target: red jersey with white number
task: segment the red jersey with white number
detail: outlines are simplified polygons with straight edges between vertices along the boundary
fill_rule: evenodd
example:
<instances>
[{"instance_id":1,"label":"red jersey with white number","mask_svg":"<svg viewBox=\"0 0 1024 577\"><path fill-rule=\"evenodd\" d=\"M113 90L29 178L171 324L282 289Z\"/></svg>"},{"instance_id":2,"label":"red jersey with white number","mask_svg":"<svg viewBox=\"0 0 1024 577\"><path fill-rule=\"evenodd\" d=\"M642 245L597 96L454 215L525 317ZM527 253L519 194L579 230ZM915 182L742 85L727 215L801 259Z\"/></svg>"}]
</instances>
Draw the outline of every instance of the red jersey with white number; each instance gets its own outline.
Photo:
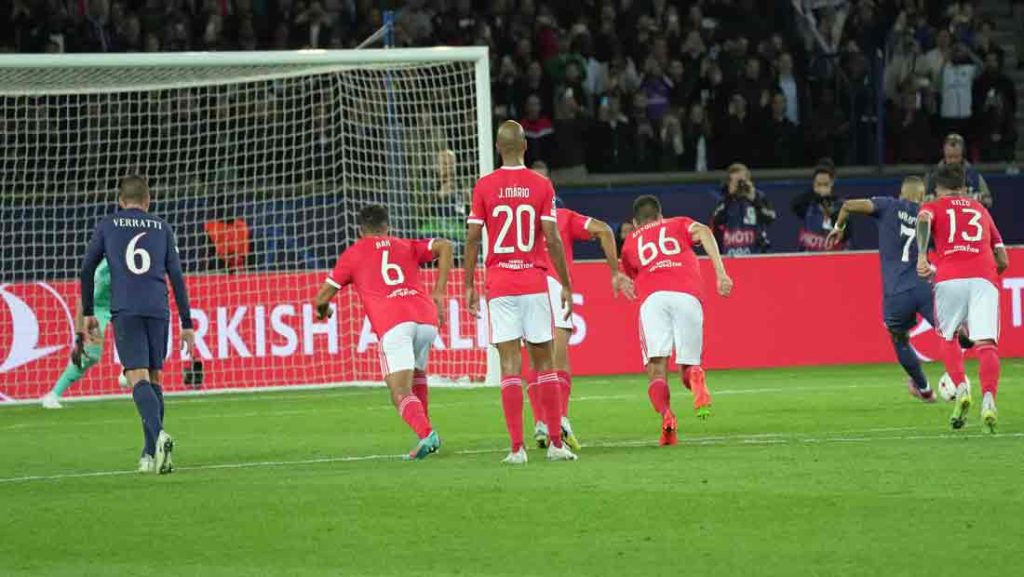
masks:
<instances>
[{"instance_id":1,"label":"red jersey with white number","mask_svg":"<svg viewBox=\"0 0 1024 577\"><path fill-rule=\"evenodd\" d=\"M547 293L545 269L546 257L546 245L541 224L542 220L556 222L553 187L548 179L531 170L519 167L502 167L478 180L473 190L472 207L467 223L485 226L487 235L486 258L486 290L489 298L528 294Z\"/></svg>"},{"instance_id":2,"label":"red jersey with white number","mask_svg":"<svg viewBox=\"0 0 1024 577\"><path fill-rule=\"evenodd\" d=\"M936 282L954 279L981 278L989 281L998 288L998 277L993 248L1003 247L1003 240L987 209L976 200L963 196L946 196L925 204L920 208L919 214L931 214L931 227L935 250Z\"/></svg>"},{"instance_id":3,"label":"red jersey with white number","mask_svg":"<svg viewBox=\"0 0 1024 577\"><path fill-rule=\"evenodd\" d=\"M326 279L327 283L339 289L351 283L359 296L374 331L380 338L396 325L407 322L436 325L438 320L436 306L425 290L420 273L420 265L433 261L432 239L412 240L386 236L360 238L340 256L335 267Z\"/></svg>"},{"instance_id":4,"label":"red jersey with white number","mask_svg":"<svg viewBox=\"0 0 1024 577\"><path fill-rule=\"evenodd\" d=\"M591 240L592 236L587 229L592 219L569 209L559 208L556 213L558 231L564 248L567 266L571 268L574 261L573 243L577 241ZM544 266L547 272L548 276L560 282L558 274L551 262L545 244L544 251Z\"/></svg>"},{"instance_id":5,"label":"red jersey with white number","mask_svg":"<svg viewBox=\"0 0 1024 577\"><path fill-rule=\"evenodd\" d=\"M697 258L693 250L691 231L697 222L687 217L677 217L648 223L633 231L623 246L621 260L624 273L634 279L637 296L641 302L654 293L660 291L684 292L702 300L703 296L703 283Z\"/></svg>"}]
</instances>

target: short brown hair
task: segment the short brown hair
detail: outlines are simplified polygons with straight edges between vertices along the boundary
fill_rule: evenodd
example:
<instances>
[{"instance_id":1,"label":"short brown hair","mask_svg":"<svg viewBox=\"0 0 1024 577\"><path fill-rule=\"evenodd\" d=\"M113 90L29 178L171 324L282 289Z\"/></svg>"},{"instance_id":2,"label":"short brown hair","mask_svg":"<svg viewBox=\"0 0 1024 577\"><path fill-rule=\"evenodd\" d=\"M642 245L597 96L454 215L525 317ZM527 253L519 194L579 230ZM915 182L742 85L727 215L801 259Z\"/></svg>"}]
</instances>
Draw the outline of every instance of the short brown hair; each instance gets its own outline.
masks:
<instances>
[{"instance_id":1,"label":"short brown hair","mask_svg":"<svg viewBox=\"0 0 1024 577\"><path fill-rule=\"evenodd\" d=\"M122 177L119 182L119 199L127 203L136 204L142 204L150 200L151 196L147 180L142 176L137 174L133 174Z\"/></svg>"},{"instance_id":2,"label":"short brown hair","mask_svg":"<svg viewBox=\"0 0 1024 577\"><path fill-rule=\"evenodd\" d=\"M951 190L957 190L965 187L965 173L962 166L958 164L945 164L937 168L934 178L935 186Z\"/></svg>"}]
</instances>

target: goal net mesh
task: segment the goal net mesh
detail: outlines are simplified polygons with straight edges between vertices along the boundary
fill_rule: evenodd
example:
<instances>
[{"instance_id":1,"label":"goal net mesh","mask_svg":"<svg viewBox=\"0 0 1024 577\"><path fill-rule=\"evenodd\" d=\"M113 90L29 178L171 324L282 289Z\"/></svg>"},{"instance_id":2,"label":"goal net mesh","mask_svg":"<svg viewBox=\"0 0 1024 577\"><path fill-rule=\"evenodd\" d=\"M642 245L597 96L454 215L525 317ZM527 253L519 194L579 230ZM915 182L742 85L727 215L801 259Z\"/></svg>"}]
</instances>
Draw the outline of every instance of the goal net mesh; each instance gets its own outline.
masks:
<instances>
[{"instance_id":1,"label":"goal net mesh","mask_svg":"<svg viewBox=\"0 0 1024 577\"><path fill-rule=\"evenodd\" d=\"M376 341L350 288L336 298L337 314L328 322L317 322L310 302L341 251L356 239L359 208L374 201L391 209L393 234L410 237L444 237L456 242L458 263L470 190L480 170L475 63L454 62L333 65L320 63L244 66L0 67L0 336L0 401L36 398L50 389L66 369L73 342L80 261L93 227L102 216L116 209L117 178L133 172L148 177L155 198L151 211L167 220L175 229L191 295L205 390L381 382ZM462 283L457 271L450 284L451 307L428 369L435 383L482 381L486 371L484 319L471 319L458 309L457 290ZM66 395L117 394L119 366L108 326L102 353ZM177 322L173 322L165 380L172 390L184 388Z\"/></svg>"}]
</instances>

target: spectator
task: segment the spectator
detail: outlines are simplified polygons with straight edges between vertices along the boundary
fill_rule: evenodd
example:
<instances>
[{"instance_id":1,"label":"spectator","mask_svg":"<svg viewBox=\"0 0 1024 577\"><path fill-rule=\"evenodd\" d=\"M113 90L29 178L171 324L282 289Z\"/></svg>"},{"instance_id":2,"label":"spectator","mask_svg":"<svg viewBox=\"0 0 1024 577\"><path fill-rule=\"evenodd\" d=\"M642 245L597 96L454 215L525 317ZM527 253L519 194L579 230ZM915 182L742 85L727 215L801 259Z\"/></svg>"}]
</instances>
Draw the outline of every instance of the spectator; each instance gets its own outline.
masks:
<instances>
[{"instance_id":1,"label":"spectator","mask_svg":"<svg viewBox=\"0 0 1024 577\"><path fill-rule=\"evenodd\" d=\"M660 156L658 164L661 171L678 171L683 168L684 136L681 123L678 116L674 112L670 112L663 117L659 133L659 141Z\"/></svg>"},{"instance_id":2,"label":"spectator","mask_svg":"<svg viewBox=\"0 0 1024 577\"><path fill-rule=\"evenodd\" d=\"M682 61L678 59L675 59L670 62L667 78L670 86L669 95L669 103L671 107L678 109L685 109L688 104L692 101L696 83L696 77L687 74Z\"/></svg>"},{"instance_id":3,"label":"spectator","mask_svg":"<svg viewBox=\"0 0 1024 577\"><path fill-rule=\"evenodd\" d=\"M820 102L812 114L806 130L807 142L807 148L820 154L824 154L831 158L845 158L846 144L850 128L849 122L840 106L835 102L835 93L830 87L821 90Z\"/></svg>"},{"instance_id":4,"label":"spectator","mask_svg":"<svg viewBox=\"0 0 1024 577\"><path fill-rule=\"evenodd\" d=\"M655 123L660 122L667 112L670 103L669 98L671 90L671 84L662 71L661 65L655 58L651 57L645 61L645 70L642 87L643 92L646 97L647 107L646 113L648 118Z\"/></svg>"},{"instance_id":5,"label":"spectator","mask_svg":"<svg viewBox=\"0 0 1024 577\"><path fill-rule=\"evenodd\" d=\"M528 145L526 153L527 162L532 163L538 160L550 162L554 137L554 128L551 118L544 114L542 108L539 95L533 94L528 97L526 101L523 118L520 122L524 129Z\"/></svg>"},{"instance_id":6,"label":"spectator","mask_svg":"<svg viewBox=\"0 0 1024 577\"><path fill-rule=\"evenodd\" d=\"M782 92L778 92L771 97L770 114L764 126L759 158L762 166L774 168L790 167L795 165L802 156L799 132L795 124L786 117L786 97Z\"/></svg>"},{"instance_id":7,"label":"spectator","mask_svg":"<svg viewBox=\"0 0 1024 577\"><path fill-rule=\"evenodd\" d=\"M683 127L683 151L681 161L683 170L687 171L706 172L711 165L710 156L710 144L712 137L711 126L705 108L697 101L690 107L688 116Z\"/></svg>"},{"instance_id":8,"label":"spectator","mask_svg":"<svg viewBox=\"0 0 1024 577\"><path fill-rule=\"evenodd\" d=\"M930 144L935 141L929 115L921 109L919 93L908 87L895 104L892 111L887 115L888 126L887 130L890 140L890 149L892 160L898 163L924 163L928 162Z\"/></svg>"},{"instance_id":9,"label":"spectator","mask_svg":"<svg viewBox=\"0 0 1024 577\"><path fill-rule=\"evenodd\" d=\"M525 77L521 81L515 90L519 101L516 105L517 109L521 111L525 111L527 99L531 96L537 96L541 107L541 114L549 114L553 101L553 91L551 86L544 76L540 62L532 61L528 65Z\"/></svg>"},{"instance_id":10,"label":"spectator","mask_svg":"<svg viewBox=\"0 0 1024 577\"><path fill-rule=\"evenodd\" d=\"M78 35L77 50L83 52L107 52L114 49L113 27L110 22L110 7L109 0L89 0L87 11L79 30Z\"/></svg>"},{"instance_id":11,"label":"spectator","mask_svg":"<svg viewBox=\"0 0 1024 577\"><path fill-rule=\"evenodd\" d=\"M927 78L929 87L933 92L937 90L939 86L940 76L944 67L952 59L952 36L948 30L943 29L939 31L936 37L936 43L934 47L923 55L920 68L915 68Z\"/></svg>"},{"instance_id":12,"label":"spectator","mask_svg":"<svg viewBox=\"0 0 1024 577\"><path fill-rule=\"evenodd\" d=\"M793 58L789 52L784 52L779 55L777 63L778 73L775 84L776 88L784 95L786 104L785 116L794 126L800 126L802 117L806 112L810 98L808 84L795 76Z\"/></svg>"},{"instance_id":13,"label":"spectator","mask_svg":"<svg viewBox=\"0 0 1024 577\"><path fill-rule=\"evenodd\" d=\"M961 134L951 133L946 136L943 146L943 158L927 176L926 181L926 199L932 199L935 195L934 175L936 170L947 165L962 165L964 170L967 191L969 196L976 199L988 208L992 208L992 196L989 188L984 178L965 157L965 142Z\"/></svg>"},{"instance_id":14,"label":"spectator","mask_svg":"<svg viewBox=\"0 0 1024 577\"><path fill-rule=\"evenodd\" d=\"M631 233L635 230L635 225L631 216L625 220L617 227L616 238L616 243L619 251L621 254L621 249Z\"/></svg>"},{"instance_id":15,"label":"spectator","mask_svg":"<svg viewBox=\"0 0 1024 577\"><path fill-rule=\"evenodd\" d=\"M550 178L548 166L545 162L541 161L537 161L530 165L530 168L542 176L546 178Z\"/></svg>"},{"instance_id":16,"label":"spectator","mask_svg":"<svg viewBox=\"0 0 1024 577\"><path fill-rule=\"evenodd\" d=\"M981 109L974 117L974 125L978 135L981 160L985 162L1010 162L1014 161L1017 139L1016 119L1006 103L1006 99L991 88L985 96ZM990 53L989 58L995 57Z\"/></svg>"},{"instance_id":17,"label":"spectator","mask_svg":"<svg viewBox=\"0 0 1024 577\"><path fill-rule=\"evenodd\" d=\"M304 9L297 12L292 21L295 27L296 39L302 48L321 48L325 46L330 33L332 18L325 9L322 2L313 0Z\"/></svg>"},{"instance_id":18,"label":"spectator","mask_svg":"<svg viewBox=\"0 0 1024 577\"><path fill-rule=\"evenodd\" d=\"M770 82L762 75L762 71L760 58L753 56L746 60L744 72L737 85L738 92L743 95L749 112L756 122L767 116L771 98Z\"/></svg>"},{"instance_id":19,"label":"spectator","mask_svg":"<svg viewBox=\"0 0 1024 577\"><path fill-rule=\"evenodd\" d=\"M721 124L721 129L716 132L717 141L713 155L717 165L721 167L745 158L756 157L758 153L754 125L747 113L747 101L740 93L732 95L725 120Z\"/></svg>"},{"instance_id":20,"label":"spectator","mask_svg":"<svg viewBox=\"0 0 1024 577\"><path fill-rule=\"evenodd\" d=\"M591 132L587 139L587 164L590 172L625 172L633 169L633 144L635 137L635 128L628 117L621 109L621 99L616 93L602 97L598 110L598 120L591 128Z\"/></svg>"},{"instance_id":21,"label":"spectator","mask_svg":"<svg viewBox=\"0 0 1024 577\"><path fill-rule=\"evenodd\" d=\"M517 71L514 60L509 56L505 56L501 59L500 68L496 77L491 84L491 97L495 127L505 120L519 118L521 113L518 107L520 99L517 93Z\"/></svg>"},{"instance_id":22,"label":"spectator","mask_svg":"<svg viewBox=\"0 0 1024 577\"><path fill-rule=\"evenodd\" d=\"M1017 98L1016 85L1002 70L1000 58L995 52L990 52L985 55L983 72L974 80L973 86L972 103L974 107L974 113L980 115L988 104L997 99L1001 101L1001 108L1011 117L1016 116L1017 104Z\"/></svg>"},{"instance_id":23,"label":"spectator","mask_svg":"<svg viewBox=\"0 0 1024 577\"><path fill-rule=\"evenodd\" d=\"M980 27L974 38L974 52L984 61L989 54L995 54L1001 68L1004 60L1004 50L994 39L994 34L996 26L994 21L990 19L986 19L981 22Z\"/></svg>"},{"instance_id":24,"label":"spectator","mask_svg":"<svg viewBox=\"0 0 1024 577\"><path fill-rule=\"evenodd\" d=\"M972 86L979 69L969 58L966 47L961 44L954 46L952 58L942 69L940 76L940 87L941 101L940 114L943 132L966 132L969 124L973 106L972 99Z\"/></svg>"},{"instance_id":25,"label":"spectator","mask_svg":"<svg viewBox=\"0 0 1024 577\"><path fill-rule=\"evenodd\" d=\"M828 250L842 250L846 248L846 239L830 248L826 248L826 240L833 227L837 215L842 205L842 200L834 197L835 169L831 159L822 159L814 170L812 189L794 199L792 209L794 213L801 221L798 243L802 251L817 252Z\"/></svg>"},{"instance_id":26,"label":"spectator","mask_svg":"<svg viewBox=\"0 0 1024 577\"><path fill-rule=\"evenodd\" d=\"M767 227L776 219L776 214L764 194L754 186L749 169L744 164L736 163L729 166L727 179L722 188L722 197L712 215L712 227L723 254L733 256L768 252L770 244L767 234Z\"/></svg>"},{"instance_id":27,"label":"spectator","mask_svg":"<svg viewBox=\"0 0 1024 577\"><path fill-rule=\"evenodd\" d=\"M552 160L556 175L559 179L585 177L587 173L585 165L586 151L586 137L588 129L588 121L582 117L581 108L577 99L577 93L571 88L567 88L562 94L560 101L556 107Z\"/></svg>"},{"instance_id":28,"label":"spectator","mask_svg":"<svg viewBox=\"0 0 1024 577\"><path fill-rule=\"evenodd\" d=\"M651 172L657 170L659 158L658 139L655 126L648 114L649 108L646 95L642 92L638 92L633 97L632 123L635 129L632 145L633 165L632 170L640 172Z\"/></svg>"}]
</instances>

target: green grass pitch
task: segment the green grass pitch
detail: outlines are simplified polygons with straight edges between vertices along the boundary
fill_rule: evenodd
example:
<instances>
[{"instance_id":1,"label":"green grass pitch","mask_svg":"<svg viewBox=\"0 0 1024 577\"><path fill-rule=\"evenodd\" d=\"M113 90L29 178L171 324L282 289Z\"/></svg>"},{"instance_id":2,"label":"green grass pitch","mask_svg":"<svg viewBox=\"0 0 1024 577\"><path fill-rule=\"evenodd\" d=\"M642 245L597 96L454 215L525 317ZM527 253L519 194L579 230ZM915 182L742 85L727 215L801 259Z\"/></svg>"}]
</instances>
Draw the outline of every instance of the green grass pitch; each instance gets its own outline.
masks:
<instances>
[{"instance_id":1,"label":"green grass pitch","mask_svg":"<svg viewBox=\"0 0 1024 577\"><path fill-rule=\"evenodd\" d=\"M680 420L680 446L656 448L659 421L648 406L644 377L577 379L571 416L585 446L577 463L547 463L536 449L523 469L499 465L507 449L497 389L431 391L431 414L444 442L443 452L419 463L398 460L415 442L380 389L335 390L169 399L167 427L178 439L173 476L132 474L142 437L134 407L126 400L75 404L55 413L28 406L0 410L0 574L5 577L84 576L463 576L834 575L1020 576L1024 570L1024 360L1004 361L998 436L981 433L978 389L966 431L948 432L949 404L924 405L908 396L898 365L710 372L709 384L715 397L712 419L702 424L692 417L689 394L673 379L673 403ZM941 369L932 364L927 369L934 383Z\"/></svg>"}]
</instances>

